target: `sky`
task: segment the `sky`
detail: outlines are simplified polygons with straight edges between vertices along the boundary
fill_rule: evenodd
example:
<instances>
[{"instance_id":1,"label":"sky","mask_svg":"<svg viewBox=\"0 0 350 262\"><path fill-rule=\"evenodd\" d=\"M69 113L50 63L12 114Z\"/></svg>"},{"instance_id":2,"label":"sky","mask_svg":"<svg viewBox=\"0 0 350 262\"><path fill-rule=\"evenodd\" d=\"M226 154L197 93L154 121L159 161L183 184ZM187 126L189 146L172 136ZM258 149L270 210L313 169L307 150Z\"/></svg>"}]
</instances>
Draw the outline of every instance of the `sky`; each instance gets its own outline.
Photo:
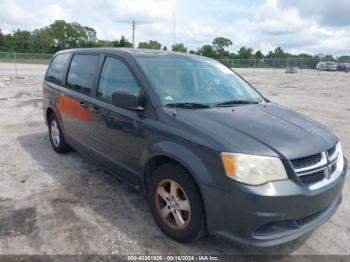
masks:
<instances>
[{"instance_id":1,"label":"sky","mask_svg":"<svg viewBox=\"0 0 350 262\"><path fill-rule=\"evenodd\" d=\"M2 32L10 33L19 28L23 30L31 30L45 26L58 19L63 19L69 22L75 22L92 27L96 30L98 39L111 40L119 39L122 34L130 41L132 40L132 19L136 22L135 42L156 40L170 48L173 43L173 13L175 13L175 21L176 43L183 42L187 48L195 50L205 44L210 44L215 37L221 36L231 39L233 43L230 51L236 51L242 46L251 47L255 50L260 50L265 53L279 46L291 53L332 54L337 56L344 55L350 55L350 0L209 0L60 0L0 0L0 27Z\"/></svg>"}]
</instances>

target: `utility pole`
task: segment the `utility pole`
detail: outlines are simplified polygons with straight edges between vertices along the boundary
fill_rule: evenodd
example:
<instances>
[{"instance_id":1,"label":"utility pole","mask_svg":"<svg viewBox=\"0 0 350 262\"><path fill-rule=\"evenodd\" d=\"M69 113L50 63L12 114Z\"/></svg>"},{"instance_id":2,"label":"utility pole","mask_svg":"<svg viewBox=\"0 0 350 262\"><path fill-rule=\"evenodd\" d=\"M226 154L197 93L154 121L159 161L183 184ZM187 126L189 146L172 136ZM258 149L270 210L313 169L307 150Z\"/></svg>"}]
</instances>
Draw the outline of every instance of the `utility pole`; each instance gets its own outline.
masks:
<instances>
[{"instance_id":1,"label":"utility pole","mask_svg":"<svg viewBox=\"0 0 350 262\"><path fill-rule=\"evenodd\" d=\"M134 43L135 37L135 22L133 19L132 26L132 43L134 49L135 47Z\"/></svg>"},{"instance_id":2,"label":"utility pole","mask_svg":"<svg viewBox=\"0 0 350 262\"><path fill-rule=\"evenodd\" d=\"M173 12L173 44L175 48L176 39L175 36L175 12Z\"/></svg>"}]
</instances>

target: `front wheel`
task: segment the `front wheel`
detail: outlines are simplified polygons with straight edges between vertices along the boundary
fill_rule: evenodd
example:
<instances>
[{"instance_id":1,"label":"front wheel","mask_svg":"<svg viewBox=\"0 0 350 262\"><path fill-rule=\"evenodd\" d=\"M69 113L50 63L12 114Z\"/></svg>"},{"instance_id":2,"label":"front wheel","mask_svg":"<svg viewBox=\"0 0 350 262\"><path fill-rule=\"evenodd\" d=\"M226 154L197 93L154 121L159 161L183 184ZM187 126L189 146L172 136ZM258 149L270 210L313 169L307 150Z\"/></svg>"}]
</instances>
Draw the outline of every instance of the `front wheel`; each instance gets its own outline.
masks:
<instances>
[{"instance_id":1,"label":"front wheel","mask_svg":"<svg viewBox=\"0 0 350 262\"><path fill-rule=\"evenodd\" d=\"M157 168L151 175L149 183L148 197L153 215L158 225L163 232L170 237L179 242L189 242L195 239L202 237L206 232L204 208L200 193L196 184L188 172L178 165L173 163L168 163Z\"/></svg>"}]
</instances>

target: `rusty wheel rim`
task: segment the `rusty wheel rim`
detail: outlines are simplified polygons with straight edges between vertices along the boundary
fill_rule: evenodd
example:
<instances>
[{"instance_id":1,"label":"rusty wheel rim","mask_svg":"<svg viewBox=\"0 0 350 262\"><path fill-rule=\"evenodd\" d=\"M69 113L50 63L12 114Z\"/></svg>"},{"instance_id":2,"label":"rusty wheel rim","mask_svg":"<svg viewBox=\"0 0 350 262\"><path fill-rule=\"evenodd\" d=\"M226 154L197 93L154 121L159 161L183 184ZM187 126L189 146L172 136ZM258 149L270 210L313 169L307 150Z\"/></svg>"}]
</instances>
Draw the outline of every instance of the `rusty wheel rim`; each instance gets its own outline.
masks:
<instances>
[{"instance_id":1,"label":"rusty wheel rim","mask_svg":"<svg viewBox=\"0 0 350 262\"><path fill-rule=\"evenodd\" d=\"M166 179L159 182L156 190L155 197L156 205L158 213L162 220L170 227L177 230L182 230L186 228L189 223L191 216L191 210L190 203L186 194L182 187L178 183L170 179Z\"/></svg>"}]
</instances>

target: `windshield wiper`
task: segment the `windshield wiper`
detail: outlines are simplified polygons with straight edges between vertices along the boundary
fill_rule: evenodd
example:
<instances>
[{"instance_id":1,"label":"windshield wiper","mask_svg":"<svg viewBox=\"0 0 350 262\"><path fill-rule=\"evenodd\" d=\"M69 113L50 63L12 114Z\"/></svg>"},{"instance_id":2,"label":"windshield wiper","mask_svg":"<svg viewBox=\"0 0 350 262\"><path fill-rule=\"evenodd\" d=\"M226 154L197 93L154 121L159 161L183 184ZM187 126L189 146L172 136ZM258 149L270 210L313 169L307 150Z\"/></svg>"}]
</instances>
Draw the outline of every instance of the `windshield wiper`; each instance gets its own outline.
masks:
<instances>
[{"instance_id":1,"label":"windshield wiper","mask_svg":"<svg viewBox=\"0 0 350 262\"><path fill-rule=\"evenodd\" d=\"M236 105L253 104L259 104L259 102L258 101L242 100L231 100L233 101L228 101L215 104L215 107L223 107L227 106L227 107Z\"/></svg>"},{"instance_id":2,"label":"windshield wiper","mask_svg":"<svg viewBox=\"0 0 350 262\"><path fill-rule=\"evenodd\" d=\"M165 106L172 107L176 108L176 107L180 108L197 109L205 108L209 108L212 107L206 104L197 103L189 102L184 102L182 103L170 103L163 105Z\"/></svg>"}]
</instances>

